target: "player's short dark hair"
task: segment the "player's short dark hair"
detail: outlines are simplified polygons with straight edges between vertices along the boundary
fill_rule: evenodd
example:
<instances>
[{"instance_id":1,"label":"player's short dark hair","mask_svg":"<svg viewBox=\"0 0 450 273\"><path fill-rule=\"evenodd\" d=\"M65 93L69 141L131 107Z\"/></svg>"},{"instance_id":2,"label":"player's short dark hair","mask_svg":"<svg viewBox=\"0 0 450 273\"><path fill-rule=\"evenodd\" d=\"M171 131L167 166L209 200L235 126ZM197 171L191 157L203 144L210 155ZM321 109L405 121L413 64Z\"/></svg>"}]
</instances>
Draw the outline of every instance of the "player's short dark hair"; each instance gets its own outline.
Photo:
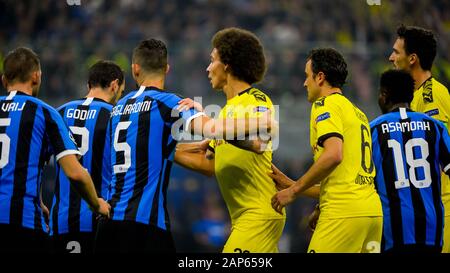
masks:
<instances>
[{"instance_id":1,"label":"player's short dark hair","mask_svg":"<svg viewBox=\"0 0 450 273\"><path fill-rule=\"evenodd\" d=\"M246 30L237 28L226 28L216 33L212 39L212 46L217 49L221 62L230 67L232 75L241 80L249 84L257 83L262 80L266 71L266 64L265 60L264 49L260 41L256 36L256 35Z\"/></svg>"},{"instance_id":2,"label":"player's short dark hair","mask_svg":"<svg viewBox=\"0 0 450 273\"><path fill-rule=\"evenodd\" d=\"M410 54L416 53L420 61L420 66L425 70L431 70L432 65L436 54L436 47L437 42L435 37L432 31L422 28L414 26L408 26L400 25L397 30L397 35L404 40L405 53Z\"/></svg>"},{"instance_id":3,"label":"player's short dark hair","mask_svg":"<svg viewBox=\"0 0 450 273\"><path fill-rule=\"evenodd\" d=\"M124 74L122 69L118 65L111 61L101 60L96 63L92 66L91 66L89 70L88 83L89 88L98 87L105 88L109 87L110 83L118 78L119 83L119 87L123 83L124 79Z\"/></svg>"},{"instance_id":4,"label":"player's short dark hair","mask_svg":"<svg viewBox=\"0 0 450 273\"><path fill-rule=\"evenodd\" d=\"M7 54L4 60L3 65L4 71L3 75L9 83L18 82L26 82L31 78L31 73L40 70L40 63L39 59L37 55L34 51L29 48L25 47L18 47Z\"/></svg>"},{"instance_id":5,"label":"player's short dark hair","mask_svg":"<svg viewBox=\"0 0 450 273\"><path fill-rule=\"evenodd\" d=\"M347 65L342 55L336 50L332 48L320 48L311 50L306 60L311 60L312 71L315 77L320 71L324 73L326 81L333 87L341 88L345 84L348 73L347 69Z\"/></svg>"},{"instance_id":6,"label":"player's short dark hair","mask_svg":"<svg viewBox=\"0 0 450 273\"><path fill-rule=\"evenodd\" d=\"M139 64L144 71L151 73L165 73L168 62L167 53L167 48L165 44L161 40L153 39L154 38L142 41L138 45L133 51L132 61L136 64Z\"/></svg>"},{"instance_id":7,"label":"player's short dark hair","mask_svg":"<svg viewBox=\"0 0 450 273\"><path fill-rule=\"evenodd\" d=\"M397 103L409 103L413 100L414 88L414 81L411 75L407 71L391 69L386 71L381 75L380 82L380 87L381 91L387 93L390 102L394 104Z\"/></svg>"}]
</instances>

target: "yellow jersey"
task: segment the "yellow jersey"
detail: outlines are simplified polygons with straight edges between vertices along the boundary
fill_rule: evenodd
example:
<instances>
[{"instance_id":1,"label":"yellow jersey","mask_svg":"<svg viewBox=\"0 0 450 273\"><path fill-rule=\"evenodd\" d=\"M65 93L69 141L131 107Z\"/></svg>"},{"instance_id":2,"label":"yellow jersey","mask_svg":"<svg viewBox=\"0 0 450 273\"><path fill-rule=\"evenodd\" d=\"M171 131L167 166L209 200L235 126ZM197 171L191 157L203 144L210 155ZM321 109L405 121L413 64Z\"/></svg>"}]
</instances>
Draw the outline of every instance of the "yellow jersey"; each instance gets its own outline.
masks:
<instances>
[{"instance_id":1,"label":"yellow jersey","mask_svg":"<svg viewBox=\"0 0 450 273\"><path fill-rule=\"evenodd\" d=\"M382 211L380 198L375 189L374 181L375 171L372 159L371 136L370 127L366 115L356 107L345 97L337 92L328 96L322 97L315 101L312 106L310 124L310 140L315 162L323 152L323 142L330 137L340 137L343 141L343 160L328 177L321 181L320 192L320 204L321 218L326 219L371 216L382 216Z\"/></svg>"},{"instance_id":2,"label":"yellow jersey","mask_svg":"<svg viewBox=\"0 0 450 273\"><path fill-rule=\"evenodd\" d=\"M428 78L414 93L413 101L411 103L411 109L417 112L421 112L444 123L444 124L449 130L450 120L450 95L448 89L443 85L432 77ZM442 173L441 178L442 201L445 209L445 216L450 216L450 178L444 173Z\"/></svg>"},{"instance_id":3,"label":"yellow jersey","mask_svg":"<svg viewBox=\"0 0 450 273\"><path fill-rule=\"evenodd\" d=\"M267 150L261 154L257 154L253 152L238 148L227 142L222 140L211 140L210 147L214 150L215 156L215 174L223 197L228 209L231 218L232 224L236 223L237 219L242 220L273 219L283 219L285 214L281 215L275 212L271 205L271 198L277 192L274 181L266 174L271 171L272 151L270 142ZM242 92L238 95L227 101L227 103L218 116L222 118L226 117L231 118L257 117L269 109L274 115L274 107L269 97L261 91L252 87Z\"/></svg>"}]
</instances>

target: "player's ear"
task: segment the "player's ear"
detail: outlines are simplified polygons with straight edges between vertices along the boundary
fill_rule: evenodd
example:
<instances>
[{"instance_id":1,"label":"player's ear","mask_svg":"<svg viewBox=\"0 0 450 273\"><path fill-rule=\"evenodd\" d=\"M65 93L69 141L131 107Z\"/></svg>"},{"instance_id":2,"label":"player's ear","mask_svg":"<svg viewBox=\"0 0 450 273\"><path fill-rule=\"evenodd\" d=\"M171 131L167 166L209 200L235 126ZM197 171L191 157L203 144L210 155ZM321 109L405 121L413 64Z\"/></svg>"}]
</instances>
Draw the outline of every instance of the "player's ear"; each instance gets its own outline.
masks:
<instances>
[{"instance_id":1,"label":"player's ear","mask_svg":"<svg viewBox=\"0 0 450 273\"><path fill-rule=\"evenodd\" d=\"M39 83L40 75L40 71L35 71L31 73L31 78L30 78L32 83L34 84L38 84Z\"/></svg>"},{"instance_id":2,"label":"player's ear","mask_svg":"<svg viewBox=\"0 0 450 273\"><path fill-rule=\"evenodd\" d=\"M170 65L168 64L167 63L166 68L165 74L168 74L170 70Z\"/></svg>"},{"instance_id":3,"label":"player's ear","mask_svg":"<svg viewBox=\"0 0 450 273\"><path fill-rule=\"evenodd\" d=\"M319 71L316 75L316 77L318 85L322 85L324 83L325 79L325 74L321 71Z\"/></svg>"},{"instance_id":4,"label":"player's ear","mask_svg":"<svg viewBox=\"0 0 450 273\"><path fill-rule=\"evenodd\" d=\"M412 65L416 62L419 60L418 59L417 54L413 53L411 54L410 54L408 58L409 58L409 62L411 66Z\"/></svg>"},{"instance_id":5,"label":"player's ear","mask_svg":"<svg viewBox=\"0 0 450 273\"><path fill-rule=\"evenodd\" d=\"M2 75L1 79L2 81L2 83L5 89L7 89L7 87L8 83L6 78L5 75Z\"/></svg>"},{"instance_id":6,"label":"player's ear","mask_svg":"<svg viewBox=\"0 0 450 273\"><path fill-rule=\"evenodd\" d=\"M134 78L138 78L138 77L140 73L140 66L137 64L133 63L132 66L132 74Z\"/></svg>"}]
</instances>

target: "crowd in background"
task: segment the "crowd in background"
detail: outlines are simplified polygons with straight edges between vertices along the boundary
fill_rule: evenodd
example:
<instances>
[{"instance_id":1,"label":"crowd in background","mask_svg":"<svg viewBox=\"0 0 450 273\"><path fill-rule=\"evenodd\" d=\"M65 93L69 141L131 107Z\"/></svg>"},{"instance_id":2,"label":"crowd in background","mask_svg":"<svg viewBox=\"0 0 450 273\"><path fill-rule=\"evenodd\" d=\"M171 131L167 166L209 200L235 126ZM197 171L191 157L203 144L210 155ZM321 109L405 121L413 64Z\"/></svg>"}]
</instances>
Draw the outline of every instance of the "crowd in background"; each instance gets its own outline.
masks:
<instances>
[{"instance_id":1,"label":"crowd in background","mask_svg":"<svg viewBox=\"0 0 450 273\"><path fill-rule=\"evenodd\" d=\"M168 44L170 69L166 88L187 97L201 96L204 103L225 104L225 97L210 89L206 69L210 58L211 38L216 31L224 27L237 26L253 31L263 42L268 63L266 77L259 85L280 107L281 131L280 148L274 152L275 162L293 178L298 178L310 161L311 155L307 141L299 143L298 139L309 139L309 108L303 86L304 76L304 65L308 51L314 47L331 46L341 51L348 62L350 75L343 92L372 118L379 114L375 101L379 74L391 66L388 61L396 35L395 30L400 23L417 25L433 30L438 39L438 54L433 67L433 75L448 87L450 83L450 0L381 0L381 5L369 6L365 0L253 0L116 0L80 0L81 6L70 6L64 0L2 0L0 4L0 67L6 52L20 45L29 46L39 54L43 73L40 98L54 106L58 106L67 101L84 96L87 92L86 81L87 68L99 59L109 59L118 63L126 73L126 91L136 87L130 73L132 48L141 40L150 37L160 38ZM206 178L175 167L169 190L169 204L176 243L179 251L219 251L229 231L229 217L214 178ZM298 201L288 209L288 220L280 248L284 252L305 252L311 234L307 227L307 217L316 201L305 198ZM47 168L47 190L51 192L52 168Z\"/></svg>"}]
</instances>

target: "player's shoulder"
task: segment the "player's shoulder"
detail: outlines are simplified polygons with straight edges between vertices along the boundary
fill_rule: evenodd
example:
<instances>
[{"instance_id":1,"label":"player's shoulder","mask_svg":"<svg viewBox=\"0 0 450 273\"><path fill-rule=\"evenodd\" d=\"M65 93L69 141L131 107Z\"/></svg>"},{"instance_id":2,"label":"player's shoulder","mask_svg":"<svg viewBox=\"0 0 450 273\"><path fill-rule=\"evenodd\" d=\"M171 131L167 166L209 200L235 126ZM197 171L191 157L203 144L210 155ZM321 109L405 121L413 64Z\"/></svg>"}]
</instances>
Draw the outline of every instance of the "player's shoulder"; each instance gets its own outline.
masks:
<instances>
[{"instance_id":1,"label":"player's shoulder","mask_svg":"<svg viewBox=\"0 0 450 273\"><path fill-rule=\"evenodd\" d=\"M333 94L326 96L321 97L314 101L313 106L313 110L318 110L330 108L337 108L348 107L352 106L352 104L346 97L339 93L333 93Z\"/></svg>"},{"instance_id":2,"label":"player's shoulder","mask_svg":"<svg viewBox=\"0 0 450 273\"><path fill-rule=\"evenodd\" d=\"M245 101L249 102L249 104L261 104L272 105L272 102L269 96L265 92L258 88L254 87L251 87L246 90L240 93L240 95L243 95Z\"/></svg>"},{"instance_id":3,"label":"player's shoulder","mask_svg":"<svg viewBox=\"0 0 450 273\"><path fill-rule=\"evenodd\" d=\"M448 90L447 87L433 77L432 80L432 84L433 90L437 90L438 92L442 92L446 94L448 94Z\"/></svg>"},{"instance_id":4,"label":"player's shoulder","mask_svg":"<svg viewBox=\"0 0 450 273\"><path fill-rule=\"evenodd\" d=\"M81 104L82 104L82 99L75 99L77 100L72 100L63 104L55 109L58 111L60 111L62 109L68 108L72 108L76 107Z\"/></svg>"}]
</instances>

